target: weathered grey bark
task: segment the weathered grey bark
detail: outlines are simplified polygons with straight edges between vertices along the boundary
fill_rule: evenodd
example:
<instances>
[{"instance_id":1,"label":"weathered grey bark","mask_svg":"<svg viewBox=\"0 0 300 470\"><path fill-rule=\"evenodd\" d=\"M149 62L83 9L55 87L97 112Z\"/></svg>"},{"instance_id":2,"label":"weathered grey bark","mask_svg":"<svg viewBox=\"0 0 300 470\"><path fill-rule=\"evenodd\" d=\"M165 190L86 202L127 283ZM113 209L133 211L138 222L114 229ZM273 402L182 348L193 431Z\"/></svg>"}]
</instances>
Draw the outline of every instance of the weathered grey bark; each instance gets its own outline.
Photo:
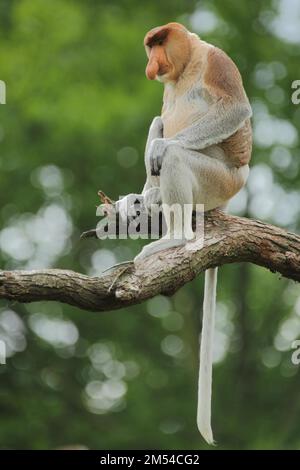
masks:
<instances>
[{"instance_id":1,"label":"weathered grey bark","mask_svg":"<svg viewBox=\"0 0 300 470\"><path fill-rule=\"evenodd\" d=\"M158 294L170 295L208 268L236 262L250 262L264 267L296 281L300 281L300 236L271 225L254 220L227 215L219 211L215 210L205 216L204 247L197 251L188 251L184 247L170 249L151 256L144 262L136 266L132 264L120 266L98 277L90 277L71 271L54 269L34 271L0 271L0 298L22 302L31 302L45 300L54 300L69 304L86 310L97 311L112 310L139 303Z\"/></svg>"}]
</instances>

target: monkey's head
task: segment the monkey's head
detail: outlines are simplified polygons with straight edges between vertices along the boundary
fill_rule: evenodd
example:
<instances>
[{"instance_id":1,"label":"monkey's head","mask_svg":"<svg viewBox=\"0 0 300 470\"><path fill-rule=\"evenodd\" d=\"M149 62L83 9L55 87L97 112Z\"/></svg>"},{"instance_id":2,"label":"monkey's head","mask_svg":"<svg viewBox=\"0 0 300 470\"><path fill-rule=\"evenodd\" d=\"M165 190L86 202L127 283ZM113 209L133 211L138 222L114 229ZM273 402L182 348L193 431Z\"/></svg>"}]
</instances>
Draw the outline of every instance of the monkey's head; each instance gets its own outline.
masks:
<instances>
[{"instance_id":1,"label":"monkey's head","mask_svg":"<svg viewBox=\"0 0 300 470\"><path fill-rule=\"evenodd\" d=\"M150 30L146 35L144 40L144 44L149 60L146 69L146 77L151 80L156 79L163 82L177 81L189 61L191 52L190 35L189 31L182 25L178 23L170 23Z\"/></svg>"}]
</instances>

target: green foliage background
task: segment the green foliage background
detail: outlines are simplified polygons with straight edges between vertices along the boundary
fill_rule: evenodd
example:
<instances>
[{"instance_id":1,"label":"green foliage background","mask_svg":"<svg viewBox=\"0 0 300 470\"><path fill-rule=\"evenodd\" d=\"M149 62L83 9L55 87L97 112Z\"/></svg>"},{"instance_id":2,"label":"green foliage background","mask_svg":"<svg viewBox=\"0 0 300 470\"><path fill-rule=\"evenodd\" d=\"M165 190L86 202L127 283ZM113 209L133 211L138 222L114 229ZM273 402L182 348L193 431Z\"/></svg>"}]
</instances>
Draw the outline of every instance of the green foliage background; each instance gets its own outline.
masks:
<instances>
[{"instance_id":1,"label":"green foliage background","mask_svg":"<svg viewBox=\"0 0 300 470\"><path fill-rule=\"evenodd\" d=\"M78 241L80 232L96 225L97 190L101 188L113 198L142 188L144 177L143 151L148 127L153 117L160 112L162 89L160 84L147 81L144 74L146 60L142 40L147 29L171 21L180 21L200 33L202 38L224 49L236 62L242 73L245 87L253 105L256 134L249 189L241 195L233 210L240 214L262 218L295 231L299 230L299 144L300 108L291 103L291 82L299 78L299 41L279 33L275 26L281 7L280 2L236 0L195 1L79 0L0 0L0 77L7 85L7 105L0 105L0 269L63 267L90 274L97 273L112 263L132 258L140 250L140 241ZM198 278L169 299L159 297L141 305L119 311L96 314L53 303L22 305L0 302L0 337L7 342L9 356L6 365L0 365L0 448L47 449L79 443L93 449L197 449L208 448L199 435L195 423L198 355L203 279ZM300 445L299 368L291 363L291 344L300 334L300 291L297 285L253 265L233 265L220 268L218 295L217 347L218 355L214 371L213 425L219 449L298 449Z\"/></svg>"}]
</instances>

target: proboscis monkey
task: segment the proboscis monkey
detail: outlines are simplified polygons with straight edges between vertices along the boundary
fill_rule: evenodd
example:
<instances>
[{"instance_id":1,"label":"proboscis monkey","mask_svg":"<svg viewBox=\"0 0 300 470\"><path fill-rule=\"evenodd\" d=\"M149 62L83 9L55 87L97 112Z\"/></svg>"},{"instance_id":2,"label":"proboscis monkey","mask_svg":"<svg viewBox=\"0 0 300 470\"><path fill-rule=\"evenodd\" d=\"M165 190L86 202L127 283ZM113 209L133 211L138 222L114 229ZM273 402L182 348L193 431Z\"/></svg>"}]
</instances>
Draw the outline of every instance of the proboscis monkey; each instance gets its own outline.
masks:
<instances>
[{"instance_id":1,"label":"proboscis monkey","mask_svg":"<svg viewBox=\"0 0 300 470\"><path fill-rule=\"evenodd\" d=\"M154 28L146 34L144 41L146 52L149 59L146 69L146 77L151 80L156 79L164 84L164 95L161 117L155 117L151 125L145 150L146 182L141 195L130 194L116 203L121 217L127 218L136 199L142 197L145 208L150 211L152 204L173 205L185 206L184 215L180 226L176 225L175 217L168 222L168 230L166 236L145 246L135 259L136 263L147 256L164 249L188 243L194 236L191 223L193 207L197 204L204 204L205 211L224 206L244 185L248 176L252 145L251 108L243 86L240 74L235 64L223 51L204 41L178 23L169 23L163 26ZM213 443L211 424L212 351L217 279L217 268L206 270L200 357L197 423L200 432L208 443Z\"/></svg>"}]
</instances>

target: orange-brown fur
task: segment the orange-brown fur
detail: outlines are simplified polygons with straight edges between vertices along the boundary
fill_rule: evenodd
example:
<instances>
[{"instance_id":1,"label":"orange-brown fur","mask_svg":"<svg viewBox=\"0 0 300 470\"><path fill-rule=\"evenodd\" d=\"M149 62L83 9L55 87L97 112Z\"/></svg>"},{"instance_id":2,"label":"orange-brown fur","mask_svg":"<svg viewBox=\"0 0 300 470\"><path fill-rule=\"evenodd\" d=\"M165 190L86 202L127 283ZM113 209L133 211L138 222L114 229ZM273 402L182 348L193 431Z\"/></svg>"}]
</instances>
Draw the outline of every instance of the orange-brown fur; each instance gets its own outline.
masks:
<instances>
[{"instance_id":1,"label":"orange-brown fur","mask_svg":"<svg viewBox=\"0 0 300 470\"><path fill-rule=\"evenodd\" d=\"M240 100L248 100L244 90L240 73L233 61L220 49L215 48L209 51L207 61L207 68L204 77L204 85L207 89L209 93L217 98L227 96L229 100L233 98ZM235 166L239 167L249 163L251 158L252 146L252 131L250 119L247 119L242 128L221 143L220 146Z\"/></svg>"},{"instance_id":2,"label":"orange-brown fur","mask_svg":"<svg viewBox=\"0 0 300 470\"><path fill-rule=\"evenodd\" d=\"M158 74L169 71L168 82L165 87L162 115L164 126L164 137L171 137L195 122L207 111L207 107L222 98L225 106L228 101L248 100L244 90L241 76L238 69L232 60L221 50L201 40L195 35L188 32L183 26L176 23L170 23L164 26L152 29L146 36L144 41L149 58L149 63L156 64L156 73L149 78L154 78ZM218 145L218 149L208 149L213 151L221 149L226 159L232 166L239 167L250 162L252 147L252 132L250 120L248 118L242 127ZM185 100L183 95L194 90L198 94L196 100Z\"/></svg>"}]
</instances>

